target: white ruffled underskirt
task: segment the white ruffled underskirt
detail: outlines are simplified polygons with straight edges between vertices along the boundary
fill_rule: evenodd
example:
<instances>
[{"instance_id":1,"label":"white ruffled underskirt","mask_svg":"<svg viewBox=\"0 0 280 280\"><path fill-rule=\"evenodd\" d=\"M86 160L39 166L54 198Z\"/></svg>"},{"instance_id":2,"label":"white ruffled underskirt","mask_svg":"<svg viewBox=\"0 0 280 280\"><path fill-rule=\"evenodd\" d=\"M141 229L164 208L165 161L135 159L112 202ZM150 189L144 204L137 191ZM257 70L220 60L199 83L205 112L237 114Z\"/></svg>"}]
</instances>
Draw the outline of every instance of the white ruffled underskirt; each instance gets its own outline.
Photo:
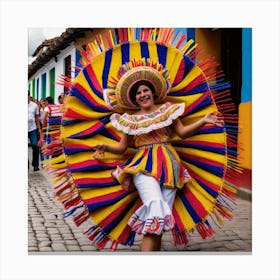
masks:
<instances>
[{"instance_id":1,"label":"white ruffled underskirt","mask_svg":"<svg viewBox=\"0 0 280 280\"><path fill-rule=\"evenodd\" d=\"M129 220L128 224L132 229L139 234L145 234L150 233L160 235L162 231L166 231L171 230L174 226L174 218L168 205L165 201L159 200L154 200L147 203L138 208Z\"/></svg>"}]
</instances>

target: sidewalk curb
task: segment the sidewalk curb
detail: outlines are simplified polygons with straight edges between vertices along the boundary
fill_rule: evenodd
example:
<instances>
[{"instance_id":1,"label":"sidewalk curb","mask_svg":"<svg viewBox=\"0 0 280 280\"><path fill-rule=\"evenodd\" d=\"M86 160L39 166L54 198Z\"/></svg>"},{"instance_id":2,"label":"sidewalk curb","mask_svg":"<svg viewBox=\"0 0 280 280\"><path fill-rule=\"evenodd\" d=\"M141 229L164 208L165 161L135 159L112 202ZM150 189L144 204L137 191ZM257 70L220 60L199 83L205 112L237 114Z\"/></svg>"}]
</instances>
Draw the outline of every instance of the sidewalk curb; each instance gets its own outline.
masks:
<instances>
[{"instance_id":1,"label":"sidewalk curb","mask_svg":"<svg viewBox=\"0 0 280 280\"><path fill-rule=\"evenodd\" d=\"M252 191L248 189L241 187L237 187L228 181L227 180L227 184L228 184L236 190L237 194L237 198L243 199L251 202L252 200Z\"/></svg>"},{"instance_id":2,"label":"sidewalk curb","mask_svg":"<svg viewBox=\"0 0 280 280\"><path fill-rule=\"evenodd\" d=\"M252 201L252 191L244 188L238 188L237 191L237 196L242 199L249 200L247 201Z\"/></svg>"}]
</instances>

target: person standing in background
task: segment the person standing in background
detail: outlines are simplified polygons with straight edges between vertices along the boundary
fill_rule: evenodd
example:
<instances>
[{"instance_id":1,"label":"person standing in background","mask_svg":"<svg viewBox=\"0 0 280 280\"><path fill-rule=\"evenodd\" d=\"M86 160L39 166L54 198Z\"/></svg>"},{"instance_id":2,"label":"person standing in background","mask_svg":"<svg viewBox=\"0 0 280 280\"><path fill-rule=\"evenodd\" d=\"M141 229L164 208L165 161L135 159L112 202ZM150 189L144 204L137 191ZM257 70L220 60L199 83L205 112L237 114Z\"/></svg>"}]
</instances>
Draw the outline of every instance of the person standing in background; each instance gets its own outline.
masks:
<instances>
[{"instance_id":1,"label":"person standing in background","mask_svg":"<svg viewBox=\"0 0 280 280\"><path fill-rule=\"evenodd\" d=\"M39 105L39 114L40 116L39 119L42 127L43 113L44 115L44 108L46 107L47 103L45 99L41 99Z\"/></svg>"},{"instance_id":2,"label":"person standing in background","mask_svg":"<svg viewBox=\"0 0 280 280\"><path fill-rule=\"evenodd\" d=\"M43 127L46 127L49 117L62 117L61 106L63 103L64 96L61 94L58 98L58 100L59 104L54 104L54 100L53 99L50 95L46 98L47 104L44 109L43 115L42 118Z\"/></svg>"},{"instance_id":3,"label":"person standing in background","mask_svg":"<svg viewBox=\"0 0 280 280\"><path fill-rule=\"evenodd\" d=\"M64 93L61 93L58 98L58 100L59 104L63 104L64 102L65 97L66 97Z\"/></svg>"},{"instance_id":4,"label":"person standing in background","mask_svg":"<svg viewBox=\"0 0 280 280\"><path fill-rule=\"evenodd\" d=\"M51 152L51 150L49 144L53 141L57 140L57 135L56 135L58 127L60 127L61 123L61 119L63 114L62 111L64 96L64 94L61 94L58 98L58 100L59 104L54 104L53 98L50 96L46 97L47 104L45 108L44 109L42 120L43 130L43 132L38 143L40 145L42 145L42 152L44 159L49 159L56 156L61 153L62 148L58 148L55 152ZM43 165L45 168L45 163Z\"/></svg>"},{"instance_id":5,"label":"person standing in background","mask_svg":"<svg viewBox=\"0 0 280 280\"><path fill-rule=\"evenodd\" d=\"M40 128L43 129L43 120L44 108L46 107L47 103L47 101L46 100L42 98L39 103L39 114ZM39 153L40 153L41 166L43 166L44 157L41 150L41 143L38 143L40 151Z\"/></svg>"},{"instance_id":6,"label":"person standing in background","mask_svg":"<svg viewBox=\"0 0 280 280\"><path fill-rule=\"evenodd\" d=\"M32 165L34 169L34 171L38 171L39 169L39 146L37 145L38 141L38 134L41 134L41 130L39 118L39 109L37 104L32 101L31 100L30 92L28 90L28 137L31 144L32 150ZM29 160L28 162L28 168L29 166Z\"/></svg>"}]
</instances>

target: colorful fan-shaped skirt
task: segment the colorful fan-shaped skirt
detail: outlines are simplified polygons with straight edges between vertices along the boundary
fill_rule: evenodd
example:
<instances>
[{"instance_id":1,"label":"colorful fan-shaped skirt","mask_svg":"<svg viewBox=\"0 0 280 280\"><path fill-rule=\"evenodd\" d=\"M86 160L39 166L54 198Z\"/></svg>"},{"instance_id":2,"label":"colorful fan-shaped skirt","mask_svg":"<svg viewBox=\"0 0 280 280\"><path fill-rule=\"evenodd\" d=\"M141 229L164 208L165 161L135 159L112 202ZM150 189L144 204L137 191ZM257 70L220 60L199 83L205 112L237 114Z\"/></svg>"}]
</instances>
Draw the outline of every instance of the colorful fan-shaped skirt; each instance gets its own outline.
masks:
<instances>
[{"instance_id":1,"label":"colorful fan-shaped skirt","mask_svg":"<svg viewBox=\"0 0 280 280\"><path fill-rule=\"evenodd\" d=\"M52 171L54 175L54 188L57 196L65 208L65 217L72 217L76 224L86 236L100 248L109 247L116 249L118 244L133 245L136 232L128 225L128 221L142 204L138 193L136 189L129 191L124 190L121 185L111 174L115 169L133 158L135 154L135 147L131 145L123 155L116 155L108 153L101 159L93 159L92 146L102 143L113 144L118 143L122 134L111 125L110 118L112 112L104 100L103 90L108 87L108 80L116 75L120 66L132 60L149 59L160 63L169 71L172 87L165 100L172 102L184 102L187 108L181 118L184 125L191 124L211 111L219 111L224 115L225 125L221 127L210 125L205 125L190 138L183 140L175 136L171 137L172 146L176 151L184 168L188 171L192 179L188 185L178 190L174 202L172 212L174 219L173 235L175 244L187 244L191 233L196 229L203 239L214 234L211 222L222 224L224 219L231 219L236 191L231 182L239 175L240 169L238 165L236 147L237 127L236 123L226 121L234 120L227 112L228 105L223 100L228 98L229 93L228 84L209 81L214 66L203 61L199 64L195 63L195 58L191 52L185 52L186 48L178 48L171 45L169 41L158 42L148 35L147 39L130 41L124 38L118 44L114 44L96 56L87 56L84 52L83 57L87 62L71 84L70 92L66 99L65 110L62 120L61 133L63 152L60 159L52 163Z\"/></svg>"}]
</instances>

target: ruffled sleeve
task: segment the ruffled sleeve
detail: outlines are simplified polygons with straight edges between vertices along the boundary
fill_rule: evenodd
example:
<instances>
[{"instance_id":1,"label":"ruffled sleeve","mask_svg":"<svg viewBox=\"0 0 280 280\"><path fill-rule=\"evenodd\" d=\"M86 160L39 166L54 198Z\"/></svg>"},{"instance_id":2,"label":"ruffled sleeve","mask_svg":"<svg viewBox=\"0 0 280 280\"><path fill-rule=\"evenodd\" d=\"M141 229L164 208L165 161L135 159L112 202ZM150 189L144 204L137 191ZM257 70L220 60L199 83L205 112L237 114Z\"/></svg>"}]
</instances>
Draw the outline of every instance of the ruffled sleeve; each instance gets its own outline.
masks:
<instances>
[{"instance_id":1,"label":"ruffled sleeve","mask_svg":"<svg viewBox=\"0 0 280 280\"><path fill-rule=\"evenodd\" d=\"M151 131L165 127L171 125L173 121L183 114L185 109L185 103L175 103L167 102L159 107L156 111L149 114L137 115L130 115L126 113L121 115L117 113L113 114L110 118L113 126L118 130L130 135L138 135L151 132Z\"/></svg>"}]
</instances>

